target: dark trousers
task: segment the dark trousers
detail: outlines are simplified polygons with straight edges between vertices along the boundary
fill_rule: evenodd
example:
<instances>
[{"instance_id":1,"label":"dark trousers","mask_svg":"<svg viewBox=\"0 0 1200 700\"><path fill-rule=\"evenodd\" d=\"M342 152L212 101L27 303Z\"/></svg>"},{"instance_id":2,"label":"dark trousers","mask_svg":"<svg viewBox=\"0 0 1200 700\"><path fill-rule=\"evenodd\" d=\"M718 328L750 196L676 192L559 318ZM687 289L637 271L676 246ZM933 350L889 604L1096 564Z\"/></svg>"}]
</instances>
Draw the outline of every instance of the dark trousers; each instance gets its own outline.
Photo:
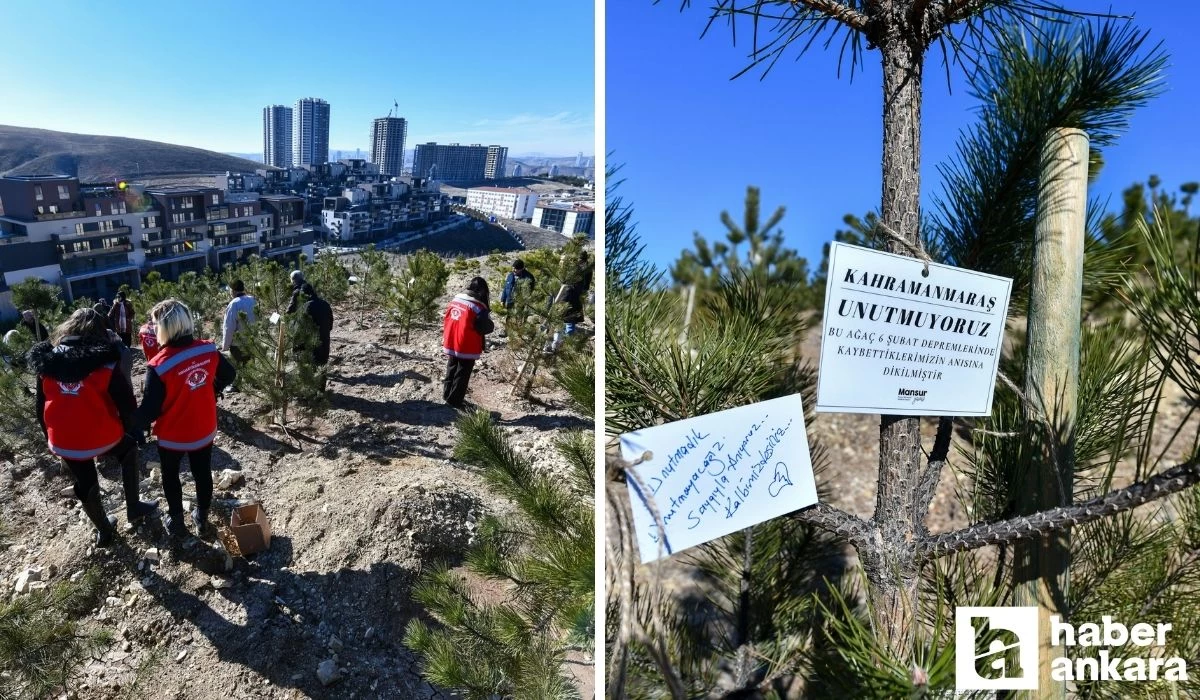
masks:
<instances>
[{"instance_id":1,"label":"dark trousers","mask_svg":"<svg viewBox=\"0 0 1200 700\"><path fill-rule=\"evenodd\" d=\"M446 375L443 381L444 386L443 397L447 404L458 407L462 406L468 389L468 385L475 361L471 359L465 359L448 356Z\"/></svg>"},{"instance_id":2,"label":"dark trousers","mask_svg":"<svg viewBox=\"0 0 1200 700\"><path fill-rule=\"evenodd\" d=\"M76 495L80 500L84 500L93 487L98 486L98 476L95 459L77 460L62 458L63 462L70 472L74 482L73 488ZM103 456L116 458L124 466L128 463L135 463L136 457L136 443L126 435L118 445Z\"/></svg>"},{"instance_id":3,"label":"dark trousers","mask_svg":"<svg viewBox=\"0 0 1200 700\"><path fill-rule=\"evenodd\" d=\"M237 371L233 385L236 388L241 386L242 369L250 358L250 354L235 345L231 345L230 352L232 363Z\"/></svg>"},{"instance_id":4,"label":"dark trousers","mask_svg":"<svg viewBox=\"0 0 1200 700\"><path fill-rule=\"evenodd\" d=\"M123 333L119 332L117 334L126 348L132 348L132 333Z\"/></svg>"},{"instance_id":5,"label":"dark trousers","mask_svg":"<svg viewBox=\"0 0 1200 700\"><path fill-rule=\"evenodd\" d=\"M162 470L163 489L168 505L168 513L181 514L183 510L182 503L182 485L180 479L180 471L183 458L187 455L190 469L196 484L196 505L202 510L207 510L210 506L213 490L211 463L213 444L190 452L180 452L159 447L158 451Z\"/></svg>"}]
</instances>

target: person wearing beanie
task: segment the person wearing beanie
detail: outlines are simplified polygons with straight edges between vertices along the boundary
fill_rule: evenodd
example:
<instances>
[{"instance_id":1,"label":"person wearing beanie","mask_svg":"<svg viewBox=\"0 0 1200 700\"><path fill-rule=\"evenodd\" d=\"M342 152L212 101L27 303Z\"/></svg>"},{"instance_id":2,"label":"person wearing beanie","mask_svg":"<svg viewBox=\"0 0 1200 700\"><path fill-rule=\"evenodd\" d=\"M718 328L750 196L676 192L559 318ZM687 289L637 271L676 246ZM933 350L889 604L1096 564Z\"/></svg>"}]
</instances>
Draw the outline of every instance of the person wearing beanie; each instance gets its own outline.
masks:
<instances>
[{"instance_id":1,"label":"person wearing beanie","mask_svg":"<svg viewBox=\"0 0 1200 700\"><path fill-rule=\"evenodd\" d=\"M494 331L494 324L490 317L488 282L481 277L474 277L465 292L454 296L444 314L444 334L443 351L447 358L447 368L443 383L443 397L447 404L459 409L465 408L465 398L475 362L483 353L484 336Z\"/></svg>"}]
</instances>

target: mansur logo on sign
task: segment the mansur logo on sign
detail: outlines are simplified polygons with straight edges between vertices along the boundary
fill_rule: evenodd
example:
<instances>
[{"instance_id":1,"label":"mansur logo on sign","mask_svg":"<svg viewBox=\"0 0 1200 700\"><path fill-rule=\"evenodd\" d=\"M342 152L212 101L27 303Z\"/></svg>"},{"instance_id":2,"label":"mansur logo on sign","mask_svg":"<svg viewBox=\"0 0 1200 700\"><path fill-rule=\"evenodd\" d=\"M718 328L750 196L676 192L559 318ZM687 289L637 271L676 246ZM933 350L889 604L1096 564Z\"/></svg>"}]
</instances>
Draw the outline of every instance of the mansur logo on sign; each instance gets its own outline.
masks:
<instances>
[{"instance_id":1,"label":"mansur logo on sign","mask_svg":"<svg viewBox=\"0 0 1200 700\"><path fill-rule=\"evenodd\" d=\"M901 401L916 403L924 401L928 390L923 390L907 388L899 388L896 400Z\"/></svg>"},{"instance_id":2,"label":"mansur logo on sign","mask_svg":"<svg viewBox=\"0 0 1200 700\"><path fill-rule=\"evenodd\" d=\"M1189 680L1185 660L1179 657L1164 657L1162 651L1172 627L1170 623L1138 623L1128 626L1103 615L1100 623L1083 623L1077 626L1062 621L1059 616L1050 616L1050 644L1059 652L1051 661L1051 677L1057 681L1158 681L1178 682ZM956 689L961 690L1038 690L1039 641L1038 636L1038 607L958 607L956 613Z\"/></svg>"}]
</instances>

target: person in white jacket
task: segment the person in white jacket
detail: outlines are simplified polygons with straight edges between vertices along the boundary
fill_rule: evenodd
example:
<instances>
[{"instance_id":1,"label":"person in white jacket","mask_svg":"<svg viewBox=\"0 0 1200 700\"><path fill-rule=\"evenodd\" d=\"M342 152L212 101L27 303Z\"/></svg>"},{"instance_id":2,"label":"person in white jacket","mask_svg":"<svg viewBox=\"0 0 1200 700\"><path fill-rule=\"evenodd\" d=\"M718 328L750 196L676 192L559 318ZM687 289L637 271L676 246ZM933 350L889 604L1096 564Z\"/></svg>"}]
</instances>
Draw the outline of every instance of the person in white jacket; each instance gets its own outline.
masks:
<instances>
[{"instance_id":1,"label":"person in white jacket","mask_svg":"<svg viewBox=\"0 0 1200 700\"><path fill-rule=\"evenodd\" d=\"M236 368L240 369L249 357L249 353L239 346L237 334L250 324L256 323L256 299L245 292L245 286L243 280L235 280L230 288L233 297L224 312L221 350L229 352L232 360ZM244 312L245 318L241 318Z\"/></svg>"}]
</instances>

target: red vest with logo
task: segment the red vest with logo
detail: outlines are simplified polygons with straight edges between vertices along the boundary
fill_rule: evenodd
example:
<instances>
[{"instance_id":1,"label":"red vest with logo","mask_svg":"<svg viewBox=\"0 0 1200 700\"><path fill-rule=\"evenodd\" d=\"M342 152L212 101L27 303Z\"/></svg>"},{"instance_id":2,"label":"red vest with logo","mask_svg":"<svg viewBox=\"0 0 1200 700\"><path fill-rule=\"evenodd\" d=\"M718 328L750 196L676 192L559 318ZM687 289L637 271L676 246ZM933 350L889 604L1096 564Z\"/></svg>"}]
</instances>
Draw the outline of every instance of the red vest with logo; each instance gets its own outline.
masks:
<instances>
[{"instance_id":1,"label":"red vest with logo","mask_svg":"<svg viewBox=\"0 0 1200 700\"><path fill-rule=\"evenodd\" d=\"M139 329L139 337L145 357L148 362L154 358L157 353L162 349L158 343L156 335L156 326L148 322Z\"/></svg>"},{"instance_id":2,"label":"red vest with logo","mask_svg":"<svg viewBox=\"0 0 1200 700\"><path fill-rule=\"evenodd\" d=\"M450 303L444 319L444 354L463 359L477 359L482 355L484 338L475 328L474 324L477 317L488 310L488 306L465 294L457 294Z\"/></svg>"},{"instance_id":3,"label":"red vest with logo","mask_svg":"<svg viewBox=\"0 0 1200 700\"><path fill-rule=\"evenodd\" d=\"M93 371L79 382L66 382L43 376L40 380L45 398L44 413L50 451L64 459L85 460L105 454L117 445L124 436L124 428L116 406L109 395L109 386L115 364L109 364Z\"/></svg>"},{"instance_id":4,"label":"red vest with logo","mask_svg":"<svg viewBox=\"0 0 1200 700\"><path fill-rule=\"evenodd\" d=\"M155 421L153 432L157 436L159 447L184 452L197 450L212 443L216 435L217 423L216 398L214 385L220 355L211 342L198 340L185 347L163 347L148 365L158 376L164 387L165 396L161 412Z\"/></svg>"}]
</instances>

